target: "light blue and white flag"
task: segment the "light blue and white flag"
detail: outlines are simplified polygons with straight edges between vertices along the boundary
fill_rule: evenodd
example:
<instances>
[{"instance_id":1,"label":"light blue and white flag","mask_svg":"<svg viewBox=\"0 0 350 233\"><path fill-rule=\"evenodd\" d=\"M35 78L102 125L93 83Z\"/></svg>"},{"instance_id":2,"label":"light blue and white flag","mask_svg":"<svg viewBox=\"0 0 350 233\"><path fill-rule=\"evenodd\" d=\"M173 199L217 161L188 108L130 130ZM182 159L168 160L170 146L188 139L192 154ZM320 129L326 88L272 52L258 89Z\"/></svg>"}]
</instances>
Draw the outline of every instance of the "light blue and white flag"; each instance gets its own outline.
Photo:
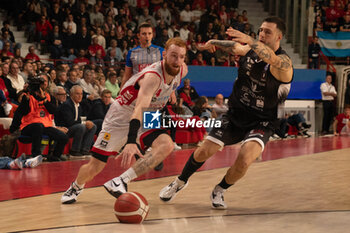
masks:
<instances>
[{"instance_id":1,"label":"light blue and white flag","mask_svg":"<svg viewBox=\"0 0 350 233\"><path fill-rule=\"evenodd\" d=\"M337 57L346 57L350 56L350 33L348 32L339 32L333 33L325 31L318 31L317 35L319 39L319 43L322 51L326 56Z\"/></svg>"}]
</instances>

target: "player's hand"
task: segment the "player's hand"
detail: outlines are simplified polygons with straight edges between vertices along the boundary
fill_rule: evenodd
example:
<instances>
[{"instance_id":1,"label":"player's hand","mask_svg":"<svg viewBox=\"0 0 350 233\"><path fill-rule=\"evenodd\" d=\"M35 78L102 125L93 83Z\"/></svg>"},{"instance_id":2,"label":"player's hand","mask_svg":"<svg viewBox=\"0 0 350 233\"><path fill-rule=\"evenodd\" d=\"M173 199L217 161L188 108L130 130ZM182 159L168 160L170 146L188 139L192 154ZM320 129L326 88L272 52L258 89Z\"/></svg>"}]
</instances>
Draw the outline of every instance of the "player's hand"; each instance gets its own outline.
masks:
<instances>
[{"instance_id":1,"label":"player's hand","mask_svg":"<svg viewBox=\"0 0 350 233\"><path fill-rule=\"evenodd\" d=\"M249 36L248 35L241 32L232 28L233 27L229 27L226 31L226 34L231 37L232 37L232 41L238 42L241 43L246 43L248 44L253 41L253 38Z\"/></svg>"},{"instance_id":2,"label":"player's hand","mask_svg":"<svg viewBox=\"0 0 350 233\"><path fill-rule=\"evenodd\" d=\"M176 96L174 91L170 94L169 103L172 104L176 104L177 100Z\"/></svg>"},{"instance_id":3,"label":"player's hand","mask_svg":"<svg viewBox=\"0 0 350 233\"><path fill-rule=\"evenodd\" d=\"M137 146L137 144L131 143L130 144L126 144L126 145L123 150L118 157L120 157L122 158L121 165L123 168L127 168L130 167L132 162L135 157L134 156L135 154L142 158L144 157L140 151L139 150Z\"/></svg>"},{"instance_id":4,"label":"player's hand","mask_svg":"<svg viewBox=\"0 0 350 233\"><path fill-rule=\"evenodd\" d=\"M204 45L198 45L198 49L201 50L206 50L212 53L213 53L217 50L216 49L215 45L211 44L211 40L207 41Z\"/></svg>"}]
</instances>

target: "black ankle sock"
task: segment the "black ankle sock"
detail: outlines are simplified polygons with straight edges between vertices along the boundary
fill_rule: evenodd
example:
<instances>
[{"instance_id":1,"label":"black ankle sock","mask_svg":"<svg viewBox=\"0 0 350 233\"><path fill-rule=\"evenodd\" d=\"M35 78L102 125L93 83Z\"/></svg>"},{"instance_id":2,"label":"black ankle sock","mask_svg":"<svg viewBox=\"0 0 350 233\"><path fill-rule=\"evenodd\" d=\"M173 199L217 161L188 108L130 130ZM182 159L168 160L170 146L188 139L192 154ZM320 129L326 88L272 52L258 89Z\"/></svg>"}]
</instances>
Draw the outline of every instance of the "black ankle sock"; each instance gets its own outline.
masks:
<instances>
[{"instance_id":1,"label":"black ankle sock","mask_svg":"<svg viewBox=\"0 0 350 233\"><path fill-rule=\"evenodd\" d=\"M178 178L183 181L186 182L188 181L189 177L201 167L204 163L205 162L198 162L194 160L194 152L193 152L185 165L181 174Z\"/></svg>"},{"instance_id":2,"label":"black ankle sock","mask_svg":"<svg viewBox=\"0 0 350 233\"><path fill-rule=\"evenodd\" d=\"M233 185L234 184L228 184L225 179L225 175L222 180L218 185L224 189L228 189L229 187Z\"/></svg>"}]
</instances>

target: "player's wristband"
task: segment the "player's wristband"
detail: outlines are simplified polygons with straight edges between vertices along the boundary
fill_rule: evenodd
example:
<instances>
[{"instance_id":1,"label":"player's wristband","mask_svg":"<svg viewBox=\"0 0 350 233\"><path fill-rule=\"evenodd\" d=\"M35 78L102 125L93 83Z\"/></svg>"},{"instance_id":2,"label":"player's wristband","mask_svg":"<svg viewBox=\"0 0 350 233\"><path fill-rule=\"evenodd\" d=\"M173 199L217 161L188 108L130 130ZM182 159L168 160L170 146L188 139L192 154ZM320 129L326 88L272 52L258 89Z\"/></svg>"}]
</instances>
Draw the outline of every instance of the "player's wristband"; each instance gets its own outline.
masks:
<instances>
[{"instance_id":1,"label":"player's wristband","mask_svg":"<svg viewBox=\"0 0 350 233\"><path fill-rule=\"evenodd\" d=\"M129 130L128 135L127 144L132 143L136 143L137 134L139 129L141 125L140 121L137 119L132 119L129 124Z\"/></svg>"}]
</instances>

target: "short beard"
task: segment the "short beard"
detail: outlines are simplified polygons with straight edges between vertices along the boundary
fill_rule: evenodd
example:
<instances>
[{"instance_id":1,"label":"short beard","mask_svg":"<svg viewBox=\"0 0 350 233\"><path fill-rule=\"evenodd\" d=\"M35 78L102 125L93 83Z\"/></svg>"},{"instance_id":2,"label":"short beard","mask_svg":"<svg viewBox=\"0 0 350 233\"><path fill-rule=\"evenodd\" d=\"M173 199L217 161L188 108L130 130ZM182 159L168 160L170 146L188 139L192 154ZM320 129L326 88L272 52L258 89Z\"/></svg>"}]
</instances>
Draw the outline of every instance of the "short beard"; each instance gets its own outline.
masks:
<instances>
[{"instance_id":1,"label":"short beard","mask_svg":"<svg viewBox=\"0 0 350 233\"><path fill-rule=\"evenodd\" d=\"M168 74L172 76L175 76L179 73L180 69L179 69L176 71L174 71L165 61L164 63L165 69Z\"/></svg>"}]
</instances>

